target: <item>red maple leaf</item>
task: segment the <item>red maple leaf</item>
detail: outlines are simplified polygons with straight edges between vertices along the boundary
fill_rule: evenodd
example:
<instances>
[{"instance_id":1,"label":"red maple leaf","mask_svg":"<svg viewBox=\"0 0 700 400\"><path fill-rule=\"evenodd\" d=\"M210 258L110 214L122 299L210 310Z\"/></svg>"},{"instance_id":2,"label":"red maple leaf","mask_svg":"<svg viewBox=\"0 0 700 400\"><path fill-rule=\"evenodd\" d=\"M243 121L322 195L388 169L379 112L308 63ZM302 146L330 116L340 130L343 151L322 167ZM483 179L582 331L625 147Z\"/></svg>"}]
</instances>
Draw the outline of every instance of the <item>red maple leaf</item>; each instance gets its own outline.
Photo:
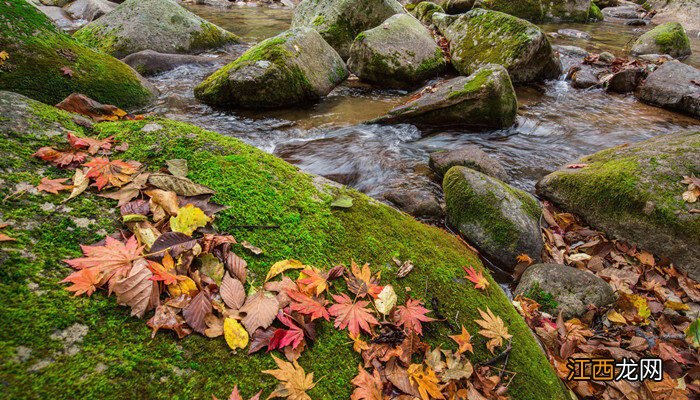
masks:
<instances>
[{"instance_id":1,"label":"red maple leaf","mask_svg":"<svg viewBox=\"0 0 700 400\"><path fill-rule=\"evenodd\" d=\"M33 156L52 163L54 165L60 168L64 168L74 163L81 163L85 161L87 154L83 152L64 152L56 150L50 147L41 147Z\"/></svg>"},{"instance_id":2,"label":"red maple leaf","mask_svg":"<svg viewBox=\"0 0 700 400\"><path fill-rule=\"evenodd\" d=\"M67 136L69 143L73 148L80 149L87 149L88 153L95 154L101 149L107 150L111 149L112 145L112 136L101 140L87 137L78 137L69 132L68 131Z\"/></svg>"},{"instance_id":3,"label":"red maple leaf","mask_svg":"<svg viewBox=\"0 0 700 400\"><path fill-rule=\"evenodd\" d=\"M274 333L268 345L268 351L276 349L280 349L290 345L295 349L301 344L304 339L304 331L299 327L287 316L283 310L280 310L277 316L277 319L290 329L277 329Z\"/></svg>"},{"instance_id":4,"label":"red maple leaf","mask_svg":"<svg viewBox=\"0 0 700 400\"><path fill-rule=\"evenodd\" d=\"M398 306L396 309L397 325L402 326L406 329L414 332L422 336L422 327L421 322L430 322L435 321L435 319L424 315L431 311L423 307L422 301L408 298L405 306Z\"/></svg>"},{"instance_id":5,"label":"red maple leaf","mask_svg":"<svg viewBox=\"0 0 700 400\"><path fill-rule=\"evenodd\" d=\"M74 73L71 68L67 66L64 66L60 68L61 73L66 76L71 77L72 77Z\"/></svg>"},{"instance_id":6,"label":"red maple leaf","mask_svg":"<svg viewBox=\"0 0 700 400\"><path fill-rule=\"evenodd\" d=\"M463 268L467 274L465 278L474 283L476 289L481 289L486 290L489 285L488 281L483 275L482 271L477 271L472 267L467 268L465 265Z\"/></svg>"},{"instance_id":7,"label":"red maple leaf","mask_svg":"<svg viewBox=\"0 0 700 400\"><path fill-rule=\"evenodd\" d=\"M310 316L312 321L319 318L323 318L327 321L330 321L330 316L325 307L325 301L322 299L318 299L312 298L305 294L295 290L287 290L287 294L293 301L291 304L291 310Z\"/></svg>"},{"instance_id":8,"label":"red maple leaf","mask_svg":"<svg viewBox=\"0 0 700 400\"><path fill-rule=\"evenodd\" d=\"M81 246L83 252L86 257L78 258L64 261L68 264L79 271L74 272L62 281L64 283L68 282L76 284L80 284L89 277L94 281L97 286L101 286L110 281L110 293L113 284L119 279L127 275L131 268L134 261L142 257L142 253L143 247L139 245L135 236L130 237L125 244L108 236L105 240L105 245L99 246ZM86 269L91 269L95 271L88 272L81 272ZM72 286L66 290L74 291ZM76 295L83 293L82 291Z\"/></svg>"},{"instance_id":9,"label":"red maple leaf","mask_svg":"<svg viewBox=\"0 0 700 400\"><path fill-rule=\"evenodd\" d=\"M337 304L333 304L328 310L331 315L335 317L334 326L341 330L347 328L352 336L358 336L361 330L371 334L371 326L379 323L370 312L372 311L366 308L370 301L358 301L354 303L350 297L345 294L340 295L332 295Z\"/></svg>"},{"instance_id":10,"label":"red maple leaf","mask_svg":"<svg viewBox=\"0 0 700 400\"><path fill-rule=\"evenodd\" d=\"M89 167L86 177L95 179L95 184L99 191L108 184L118 187L120 187L132 180L131 175L136 173L140 166L119 160L115 160L111 161L106 158L100 157L95 157L90 161L82 165Z\"/></svg>"},{"instance_id":11,"label":"red maple leaf","mask_svg":"<svg viewBox=\"0 0 700 400\"><path fill-rule=\"evenodd\" d=\"M66 185L62 184L69 178L50 179L46 177L43 177L40 183L37 187L37 190L46 192L54 194L58 194L59 191L64 190L68 190L74 187L70 185Z\"/></svg>"}]
</instances>

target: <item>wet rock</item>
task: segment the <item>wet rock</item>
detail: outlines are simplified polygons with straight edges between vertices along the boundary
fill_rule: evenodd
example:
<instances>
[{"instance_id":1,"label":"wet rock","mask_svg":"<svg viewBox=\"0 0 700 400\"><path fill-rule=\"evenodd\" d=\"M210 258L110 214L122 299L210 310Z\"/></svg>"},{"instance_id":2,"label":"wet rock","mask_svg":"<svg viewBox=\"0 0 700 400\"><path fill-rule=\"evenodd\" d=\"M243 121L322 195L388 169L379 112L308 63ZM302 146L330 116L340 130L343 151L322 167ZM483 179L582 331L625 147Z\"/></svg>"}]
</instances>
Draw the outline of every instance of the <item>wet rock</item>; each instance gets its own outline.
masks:
<instances>
[{"instance_id":1,"label":"wet rock","mask_svg":"<svg viewBox=\"0 0 700 400\"><path fill-rule=\"evenodd\" d=\"M614 7L619 5L619 0L593 0L592 2L602 9L608 7Z\"/></svg>"},{"instance_id":2,"label":"wet rock","mask_svg":"<svg viewBox=\"0 0 700 400\"><path fill-rule=\"evenodd\" d=\"M429 31L415 18L408 14L396 14L377 27L360 33L354 41L349 53L348 68L362 80L368 82L385 87L400 88L409 88L417 86L426 80L437 76L447 67L442 51L438 46Z\"/></svg>"},{"instance_id":3,"label":"wet rock","mask_svg":"<svg viewBox=\"0 0 700 400\"><path fill-rule=\"evenodd\" d=\"M642 14L639 10L639 6L633 5L628 4L619 6L603 8L601 11L606 19L638 19L642 17Z\"/></svg>"},{"instance_id":4,"label":"wet rock","mask_svg":"<svg viewBox=\"0 0 700 400\"><path fill-rule=\"evenodd\" d=\"M507 180L508 176L504 168L496 159L492 157L475 145L468 145L454 150L439 151L431 153L429 157L429 166L441 179L452 166L463 166L480 172L503 181Z\"/></svg>"},{"instance_id":5,"label":"wet rock","mask_svg":"<svg viewBox=\"0 0 700 400\"><path fill-rule=\"evenodd\" d=\"M71 0L39 0L39 3L43 4L47 6L63 7L71 2Z\"/></svg>"},{"instance_id":6,"label":"wet rock","mask_svg":"<svg viewBox=\"0 0 700 400\"><path fill-rule=\"evenodd\" d=\"M665 108L683 112L700 118L700 87L696 82L700 82L700 70L688 65L675 60L671 60L664 63L651 73L640 87L637 96L640 100Z\"/></svg>"},{"instance_id":7,"label":"wet rock","mask_svg":"<svg viewBox=\"0 0 700 400\"><path fill-rule=\"evenodd\" d=\"M423 23L431 23L433 14L437 12L440 13L444 13L445 11L442 7L432 2L428 1L425 1L418 3L412 11L412 14Z\"/></svg>"},{"instance_id":8,"label":"wet rock","mask_svg":"<svg viewBox=\"0 0 700 400\"><path fill-rule=\"evenodd\" d=\"M546 35L535 25L527 21L501 12L479 9L475 9L460 16L445 29L444 35L449 40L453 66L462 74L466 75L470 74L483 65L491 63L502 65L507 69L514 83L537 81L557 77L561 71L561 65Z\"/></svg>"},{"instance_id":9,"label":"wet rock","mask_svg":"<svg viewBox=\"0 0 700 400\"><path fill-rule=\"evenodd\" d=\"M472 9L475 0L446 0L441 4L447 14L460 14L468 11Z\"/></svg>"},{"instance_id":10,"label":"wet rock","mask_svg":"<svg viewBox=\"0 0 700 400\"><path fill-rule=\"evenodd\" d=\"M394 14L405 13L400 3L395 0L304 0L296 7L292 21L292 27L310 27L316 29L323 37L344 59L348 59L350 46L357 35L361 32L377 26Z\"/></svg>"},{"instance_id":11,"label":"wet rock","mask_svg":"<svg viewBox=\"0 0 700 400\"><path fill-rule=\"evenodd\" d=\"M172 0L127 0L108 14L88 24L75 33L74 37L80 41L104 52L121 58L136 52L149 49L163 53L190 53L218 47L228 43L236 43L240 40L233 34L193 14Z\"/></svg>"},{"instance_id":12,"label":"wet rock","mask_svg":"<svg viewBox=\"0 0 700 400\"><path fill-rule=\"evenodd\" d=\"M590 53L582 48L576 46L554 45L553 48L558 54L562 67L563 71L569 71L571 67L581 64L584 59L590 55Z\"/></svg>"},{"instance_id":13,"label":"wet rock","mask_svg":"<svg viewBox=\"0 0 700 400\"><path fill-rule=\"evenodd\" d=\"M346 78L348 73L344 62L316 30L309 28L294 28L262 42L248 50L239 58L215 72L195 88L195 96L203 102L213 105L246 108L272 108L289 106L316 100L326 95Z\"/></svg>"},{"instance_id":14,"label":"wet rock","mask_svg":"<svg viewBox=\"0 0 700 400\"><path fill-rule=\"evenodd\" d=\"M639 19L635 19L626 22L625 25L632 26L645 26L649 24L649 21L647 20Z\"/></svg>"},{"instance_id":15,"label":"wet rock","mask_svg":"<svg viewBox=\"0 0 700 400\"><path fill-rule=\"evenodd\" d=\"M532 195L510 186L499 180L465 167L454 166L445 174L443 185L448 219L468 241L505 269L510 270L516 265L516 257L524 253L537 260L539 259L543 246L539 224L541 213L541 206Z\"/></svg>"},{"instance_id":16,"label":"wet rock","mask_svg":"<svg viewBox=\"0 0 700 400\"><path fill-rule=\"evenodd\" d=\"M410 123L418 125L458 126L478 129L491 128L502 128L511 126L515 121L517 110L517 101L513 87L507 72L503 67L496 65L488 65L476 70L471 76L453 78L437 85L423 90L422 94L401 106L393 109L386 115L370 122L375 123Z\"/></svg>"},{"instance_id":17,"label":"wet rock","mask_svg":"<svg viewBox=\"0 0 700 400\"><path fill-rule=\"evenodd\" d=\"M688 32L692 32L694 36L700 35L700 3L696 0L669 0L661 2L659 6L654 9L658 12L653 16L652 21L656 24L663 24L669 22L679 22Z\"/></svg>"},{"instance_id":18,"label":"wet rock","mask_svg":"<svg viewBox=\"0 0 700 400\"><path fill-rule=\"evenodd\" d=\"M590 40L592 37L589 33L574 29L559 29L556 34L563 36L573 38L586 40Z\"/></svg>"},{"instance_id":19,"label":"wet rock","mask_svg":"<svg viewBox=\"0 0 700 400\"><path fill-rule=\"evenodd\" d=\"M171 70L183 65L193 64L198 65L210 65L216 63L217 59L210 57L193 55L177 54L167 54L161 53L151 50L145 50L131 54L121 60L136 70L136 71L145 76L154 75L162 72Z\"/></svg>"},{"instance_id":20,"label":"wet rock","mask_svg":"<svg viewBox=\"0 0 700 400\"><path fill-rule=\"evenodd\" d=\"M651 54L668 54L673 57L678 58L684 57L691 54L690 41L682 25L678 23L668 23L658 26L645 33L637 39L632 48L632 55Z\"/></svg>"},{"instance_id":21,"label":"wet rock","mask_svg":"<svg viewBox=\"0 0 700 400\"><path fill-rule=\"evenodd\" d=\"M444 215L444 203L436 193L428 188L421 187L417 187L412 183L406 183L396 186L390 187L383 196L388 201L404 212L417 218L432 220L436 220L441 219Z\"/></svg>"},{"instance_id":22,"label":"wet rock","mask_svg":"<svg viewBox=\"0 0 700 400\"><path fill-rule=\"evenodd\" d=\"M525 294L532 290L540 290L545 293L550 293L558 304L555 310L551 311L551 315L557 315L562 312L564 319L568 319L582 316L588 309L589 304L600 308L612 304L615 300L615 295L610 285L602 279L590 272L578 270L574 267L558 264L534 264L526 269L522 276L520 281L515 290L515 294Z\"/></svg>"},{"instance_id":23,"label":"wet rock","mask_svg":"<svg viewBox=\"0 0 700 400\"><path fill-rule=\"evenodd\" d=\"M543 0L542 5L544 13L544 19L550 21L561 21L582 22L586 22L589 20L591 5L591 0Z\"/></svg>"},{"instance_id":24,"label":"wet rock","mask_svg":"<svg viewBox=\"0 0 700 400\"><path fill-rule=\"evenodd\" d=\"M539 0L476 0L474 3L474 8L480 8L503 12L532 22L555 21L562 21L585 22L589 19L590 0L551 0L547 1Z\"/></svg>"},{"instance_id":25,"label":"wet rock","mask_svg":"<svg viewBox=\"0 0 700 400\"><path fill-rule=\"evenodd\" d=\"M609 65L613 63L616 58L612 53L608 52L603 52L599 54L598 59L599 62L605 65Z\"/></svg>"},{"instance_id":26,"label":"wet rock","mask_svg":"<svg viewBox=\"0 0 700 400\"><path fill-rule=\"evenodd\" d=\"M125 109L143 105L151 99L155 92L155 88L147 82L128 66L120 61L103 53L95 51L79 43L69 36L57 30L50 20L33 6L23 0L15 0L11 2L0 2L0 26L9 27L13 29L0 29L0 46L10 54L10 58L4 60L2 73L0 73L0 90L11 90L51 104L56 104L72 93L79 92L104 103L113 104ZM39 36L43 40L35 40Z\"/></svg>"},{"instance_id":27,"label":"wet rock","mask_svg":"<svg viewBox=\"0 0 700 400\"><path fill-rule=\"evenodd\" d=\"M574 68L569 74L569 79L570 77L572 87L580 89L585 89L596 86L600 84L600 82L597 76L597 71L593 68L589 66L584 65Z\"/></svg>"},{"instance_id":28,"label":"wet rock","mask_svg":"<svg viewBox=\"0 0 700 400\"><path fill-rule=\"evenodd\" d=\"M644 78L645 74L645 70L640 67L632 67L634 68L625 69L613 74L611 78L607 81L606 90L610 92L623 93L627 93L635 91L638 86Z\"/></svg>"},{"instance_id":29,"label":"wet rock","mask_svg":"<svg viewBox=\"0 0 700 400\"><path fill-rule=\"evenodd\" d=\"M660 256L669 258L679 268L688 272L693 279L700 279L700 214L691 213L691 209L698 206L685 202L681 197L686 187L679 183L683 176L700 175L700 159L697 155L697 150L700 145L700 131L690 131L663 135L629 146L622 146L605 150L583 158L577 162L588 166L578 169L563 168L547 176L537 183L537 191L545 198L567 211L580 215L592 226L605 232L612 237L627 241Z\"/></svg>"},{"instance_id":30,"label":"wet rock","mask_svg":"<svg viewBox=\"0 0 700 400\"><path fill-rule=\"evenodd\" d=\"M79 19L90 22L108 13L118 6L118 4L105 0L76 0L64 9L74 19Z\"/></svg>"},{"instance_id":31,"label":"wet rock","mask_svg":"<svg viewBox=\"0 0 700 400\"><path fill-rule=\"evenodd\" d=\"M443 35L449 25L455 21L459 17L456 15L450 15L443 13L436 12L432 14L431 22L437 29Z\"/></svg>"}]
</instances>

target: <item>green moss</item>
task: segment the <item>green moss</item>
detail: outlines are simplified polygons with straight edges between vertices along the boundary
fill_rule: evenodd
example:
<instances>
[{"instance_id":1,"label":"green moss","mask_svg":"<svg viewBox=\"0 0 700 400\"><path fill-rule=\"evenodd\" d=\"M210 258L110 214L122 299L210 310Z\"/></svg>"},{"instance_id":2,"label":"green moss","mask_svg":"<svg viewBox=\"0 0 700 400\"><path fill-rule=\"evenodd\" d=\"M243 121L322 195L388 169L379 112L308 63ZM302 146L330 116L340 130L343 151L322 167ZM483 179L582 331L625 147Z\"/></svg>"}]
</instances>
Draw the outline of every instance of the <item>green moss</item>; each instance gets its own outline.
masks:
<instances>
[{"instance_id":1,"label":"green moss","mask_svg":"<svg viewBox=\"0 0 700 400\"><path fill-rule=\"evenodd\" d=\"M541 289L539 282L535 282L531 288L524 294L524 297L534 300L540 304L541 310L549 313L555 310L559 305L552 294Z\"/></svg>"},{"instance_id":2,"label":"green moss","mask_svg":"<svg viewBox=\"0 0 700 400\"><path fill-rule=\"evenodd\" d=\"M516 17L525 19L532 22L541 22L544 18L545 14L541 0L520 0L516 1L504 0L479 0L477 6L478 7L502 12Z\"/></svg>"},{"instance_id":3,"label":"green moss","mask_svg":"<svg viewBox=\"0 0 700 400\"><path fill-rule=\"evenodd\" d=\"M397 289L410 286L414 297L439 300L440 312L457 325L463 323L472 334L475 351L473 363L491 358L473 320L487 306L503 319L514 339L507 370L517 372L508 392L515 399L566 399L566 393L526 326L487 272L491 286L485 294L464 281L462 265L481 267L478 258L449 233L422 224L355 191L330 187L328 193L318 192L311 178L283 161L231 138L173 121L151 118L141 121L97 124L95 133L102 137L114 135L116 140L131 145L122 158L142 161L153 171L161 167L166 159L185 158L190 166L189 177L218 191L213 200L228 206L215 220L216 228L266 249L260 257L253 257L237 245L234 250L247 259L252 279L259 283L272 262L292 257L323 268L352 259L370 262L374 269L382 269L384 281L393 283ZM235 383L247 397L262 388L267 394L275 385L273 378L259 372L274 366L268 354L231 353L222 339L207 339L195 334L179 341L169 332L158 333L152 340L144 321L129 316L129 311L101 292L89 298L72 298L58 281L71 271L60 260L80 255L79 243L93 243L101 238L94 232L103 227L108 233L118 228L117 217L105 211L115 209L116 202L87 193L65 204L71 211L47 212L40 205L46 202L59 204L66 196L24 194L6 197L15 188L7 183L0 188L0 195L5 201L2 218L12 224L11 233L19 242L1 244L0 297L4 302L0 316L7 328L0 331L0 375L8 398L163 398L186 399L225 398ZM310 393L313 399L347 399L350 394L350 382L360 361L347 336L324 323L319 330L319 339L301 356L300 363L309 371L313 371L318 384ZM2 177L8 182L38 183L40 167L50 177L67 177L71 173L55 169L29 156L39 147L64 141L42 135L58 121L65 121L70 115L42 105L30 107L41 114L37 127L21 132L2 130L0 150L14 157L0 160L0 168L13 170ZM61 344L49 335L76 323L85 324L90 329L75 356L61 354ZM445 335L452 333L444 324L434 322L426 332L426 340L449 349L456 345ZM395 280L395 267L390 266L391 256L413 260L417 268L403 280ZM349 210L332 209L329 204L340 192L353 197L354 205ZM19 345L33 349L27 362L12 361ZM28 367L48 357L55 361L35 374L26 372ZM96 221L89 229L78 229L73 220L78 216ZM247 230L240 225L275 224L281 228L273 230ZM147 123L159 123L164 129L147 133L140 129ZM36 283L42 295L29 290L28 282ZM78 134L86 133L78 126Z\"/></svg>"},{"instance_id":4,"label":"green moss","mask_svg":"<svg viewBox=\"0 0 700 400\"><path fill-rule=\"evenodd\" d=\"M601 10L600 9L595 3L591 2L590 8L589 11L589 20L594 21L603 21L604 17Z\"/></svg>"},{"instance_id":5,"label":"green moss","mask_svg":"<svg viewBox=\"0 0 700 400\"><path fill-rule=\"evenodd\" d=\"M74 92L83 93L101 102L114 104L123 108L131 108L145 104L152 97L150 91L144 87L138 77L127 65L105 54L93 51L56 29L45 15L23 0L15 0L8 2L0 2L0 24L8 28L0 30L0 46L11 55L0 67L0 89L11 90L48 103L55 104ZM63 73L62 68L70 68L70 74Z\"/></svg>"},{"instance_id":6,"label":"green moss","mask_svg":"<svg viewBox=\"0 0 700 400\"><path fill-rule=\"evenodd\" d=\"M445 10L440 6L432 2L428 1L422 1L416 5L412 12L416 17L416 18L425 23L429 23L432 19L432 15L437 12L441 13L445 13Z\"/></svg>"},{"instance_id":7,"label":"green moss","mask_svg":"<svg viewBox=\"0 0 700 400\"><path fill-rule=\"evenodd\" d=\"M476 91L482 90L488 79L492 76L493 72L492 70L485 68L469 76L470 80L465 83L464 87L460 90L453 91L448 94L447 98L452 99L461 97L466 96L475 92Z\"/></svg>"},{"instance_id":8,"label":"green moss","mask_svg":"<svg viewBox=\"0 0 700 400\"><path fill-rule=\"evenodd\" d=\"M106 31L103 27L99 26L88 25L74 33L73 36L79 42L93 49L109 54L113 54L118 51L122 51L117 47L118 43L116 35Z\"/></svg>"},{"instance_id":9,"label":"green moss","mask_svg":"<svg viewBox=\"0 0 700 400\"><path fill-rule=\"evenodd\" d=\"M235 35L227 31L225 31L210 23L203 23L200 31L193 34L189 49L182 49L185 50L190 50L195 51L218 47L231 43L240 43L240 39Z\"/></svg>"},{"instance_id":10,"label":"green moss","mask_svg":"<svg viewBox=\"0 0 700 400\"><path fill-rule=\"evenodd\" d=\"M325 22L325 17L322 15L318 15L314 20L312 23L313 26L320 26L324 24Z\"/></svg>"},{"instance_id":11,"label":"green moss","mask_svg":"<svg viewBox=\"0 0 700 400\"><path fill-rule=\"evenodd\" d=\"M682 25L678 23L669 23L658 26L647 33L655 36L655 42L659 47L663 53L674 53L681 49L685 49L690 48L690 41Z\"/></svg>"}]
</instances>

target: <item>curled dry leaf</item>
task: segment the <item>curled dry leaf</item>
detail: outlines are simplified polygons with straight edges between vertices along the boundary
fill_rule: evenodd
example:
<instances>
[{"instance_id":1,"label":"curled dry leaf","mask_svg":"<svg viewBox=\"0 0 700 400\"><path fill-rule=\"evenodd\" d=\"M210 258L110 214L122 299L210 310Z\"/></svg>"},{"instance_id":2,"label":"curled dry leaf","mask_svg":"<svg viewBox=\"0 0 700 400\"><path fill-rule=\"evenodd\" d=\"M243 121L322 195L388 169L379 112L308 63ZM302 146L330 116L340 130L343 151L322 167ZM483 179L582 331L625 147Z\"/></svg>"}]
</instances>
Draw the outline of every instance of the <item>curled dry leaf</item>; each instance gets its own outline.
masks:
<instances>
[{"instance_id":1,"label":"curled dry leaf","mask_svg":"<svg viewBox=\"0 0 700 400\"><path fill-rule=\"evenodd\" d=\"M149 176L148 183L157 188L166 191L171 191L181 196L197 196L207 194L214 194L215 191L203 185L198 184L185 177L180 177L168 174L158 173L154 173Z\"/></svg>"},{"instance_id":2,"label":"curled dry leaf","mask_svg":"<svg viewBox=\"0 0 700 400\"><path fill-rule=\"evenodd\" d=\"M42 147L35 152L33 156L41 159L50 162L57 167L61 168L65 168L83 163L87 157L86 153L78 151L65 152L56 150L50 147Z\"/></svg>"},{"instance_id":3,"label":"curled dry leaf","mask_svg":"<svg viewBox=\"0 0 700 400\"><path fill-rule=\"evenodd\" d=\"M159 329L165 329L174 331L180 339L188 335L192 332L186 324L184 319L180 314L180 309L167 305L159 305L156 309L154 316L146 324L153 329L151 336L153 339Z\"/></svg>"},{"instance_id":4,"label":"curled dry leaf","mask_svg":"<svg viewBox=\"0 0 700 400\"><path fill-rule=\"evenodd\" d=\"M272 278L288 270L293 269L302 269L306 267L304 264L297 260L293 259L284 259L286 260L279 261L272 265L266 276L265 281L267 282Z\"/></svg>"},{"instance_id":5,"label":"curled dry leaf","mask_svg":"<svg viewBox=\"0 0 700 400\"><path fill-rule=\"evenodd\" d=\"M72 190L67 200L75 197L79 195L85 191L89 185L89 179L86 175L86 171L83 169L76 169L75 173L72 179Z\"/></svg>"},{"instance_id":6,"label":"curled dry leaf","mask_svg":"<svg viewBox=\"0 0 700 400\"><path fill-rule=\"evenodd\" d=\"M176 193L171 191L166 191L158 189L145 190L145 193L150 197L152 205L156 205L160 207L169 215L177 215L179 210L178 202Z\"/></svg>"},{"instance_id":7,"label":"curled dry leaf","mask_svg":"<svg viewBox=\"0 0 700 400\"><path fill-rule=\"evenodd\" d=\"M386 284L375 300L375 306L378 312L384 315L388 315L392 311L396 305L398 298L392 286Z\"/></svg>"}]
</instances>

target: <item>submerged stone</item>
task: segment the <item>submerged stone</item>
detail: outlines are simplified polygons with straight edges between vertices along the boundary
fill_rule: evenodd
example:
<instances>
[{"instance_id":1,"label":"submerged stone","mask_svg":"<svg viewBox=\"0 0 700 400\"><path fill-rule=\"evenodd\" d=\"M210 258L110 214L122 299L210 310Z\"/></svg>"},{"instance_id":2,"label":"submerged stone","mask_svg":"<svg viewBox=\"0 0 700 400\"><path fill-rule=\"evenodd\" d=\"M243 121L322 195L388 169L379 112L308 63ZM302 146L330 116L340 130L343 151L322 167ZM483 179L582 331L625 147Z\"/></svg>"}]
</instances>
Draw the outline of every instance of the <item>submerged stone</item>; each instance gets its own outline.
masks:
<instances>
[{"instance_id":1,"label":"submerged stone","mask_svg":"<svg viewBox=\"0 0 700 400\"><path fill-rule=\"evenodd\" d=\"M410 123L419 125L456 126L478 129L493 128L505 128L514 124L517 112L517 100L514 89L507 72L504 68L498 65L486 65L467 77L459 77L448 80L434 86L428 91L417 93L416 98L401 106L394 108L386 115L370 122L375 123Z\"/></svg>"},{"instance_id":2,"label":"submerged stone","mask_svg":"<svg viewBox=\"0 0 700 400\"><path fill-rule=\"evenodd\" d=\"M348 74L345 64L338 54L326 43L318 32L310 28L295 28L255 45L233 62L223 67L207 78L194 89L196 97L207 104L219 106L247 108L272 108L289 106L316 100L326 95L346 78Z\"/></svg>"},{"instance_id":3,"label":"submerged stone","mask_svg":"<svg viewBox=\"0 0 700 400\"><path fill-rule=\"evenodd\" d=\"M355 38L360 32L376 27L392 15L406 12L397 0L303 0L295 9L292 21L292 27L310 27L316 29L323 37L344 59L348 59L350 46Z\"/></svg>"},{"instance_id":4,"label":"submerged stone","mask_svg":"<svg viewBox=\"0 0 700 400\"><path fill-rule=\"evenodd\" d=\"M542 211L539 203L534 197L499 180L465 167L454 166L444 175L443 183L448 219L469 242L473 244L488 257L507 270L512 270L516 264L518 255L525 254L536 260L540 259L543 246L539 223Z\"/></svg>"},{"instance_id":5,"label":"submerged stone","mask_svg":"<svg viewBox=\"0 0 700 400\"><path fill-rule=\"evenodd\" d=\"M350 57L348 61L348 68L362 80L384 87L401 88L412 88L428 79L437 77L446 68L446 63L443 53L428 30L415 18L408 14L396 14L388 19L378 27L365 31L358 35L350 49Z\"/></svg>"},{"instance_id":6,"label":"submerged stone","mask_svg":"<svg viewBox=\"0 0 700 400\"><path fill-rule=\"evenodd\" d=\"M449 40L453 66L461 73L467 75L484 65L490 63L499 64L506 68L514 83L529 82L555 78L561 73L561 65L546 35L535 25L525 20L500 12L481 9L474 9L457 17L442 33Z\"/></svg>"},{"instance_id":7,"label":"submerged stone","mask_svg":"<svg viewBox=\"0 0 700 400\"><path fill-rule=\"evenodd\" d=\"M629 146L621 146L605 150L583 158L578 162L587 165L579 169L563 168L543 178L537 185L538 193L567 211L580 215L592 226L605 232L610 236L633 243L657 255L669 258L679 268L688 272L689 276L696 280L700 279L700 214L690 212L696 206L683 200L682 195L688 186L680 183L684 176L700 176L700 159L697 155L700 147L700 132L689 131L663 135Z\"/></svg>"},{"instance_id":8,"label":"submerged stone","mask_svg":"<svg viewBox=\"0 0 700 400\"><path fill-rule=\"evenodd\" d=\"M142 50L152 50L164 53L190 53L218 47L228 43L236 43L240 40L233 34L195 15L172 0L126 0L111 12L83 27L74 34L75 38L89 46L120 58Z\"/></svg>"},{"instance_id":9,"label":"submerged stone","mask_svg":"<svg viewBox=\"0 0 700 400\"><path fill-rule=\"evenodd\" d=\"M153 96L155 89L124 63L106 54L92 50L59 30L35 7L23 0L0 1L0 49L8 54L8 58L0 61L0 90L11 90L48 103L55 104L74 92L82 93L101 102L117 105L122 108L131 108L143 105Z\"/></svg>"}]
</instances>

